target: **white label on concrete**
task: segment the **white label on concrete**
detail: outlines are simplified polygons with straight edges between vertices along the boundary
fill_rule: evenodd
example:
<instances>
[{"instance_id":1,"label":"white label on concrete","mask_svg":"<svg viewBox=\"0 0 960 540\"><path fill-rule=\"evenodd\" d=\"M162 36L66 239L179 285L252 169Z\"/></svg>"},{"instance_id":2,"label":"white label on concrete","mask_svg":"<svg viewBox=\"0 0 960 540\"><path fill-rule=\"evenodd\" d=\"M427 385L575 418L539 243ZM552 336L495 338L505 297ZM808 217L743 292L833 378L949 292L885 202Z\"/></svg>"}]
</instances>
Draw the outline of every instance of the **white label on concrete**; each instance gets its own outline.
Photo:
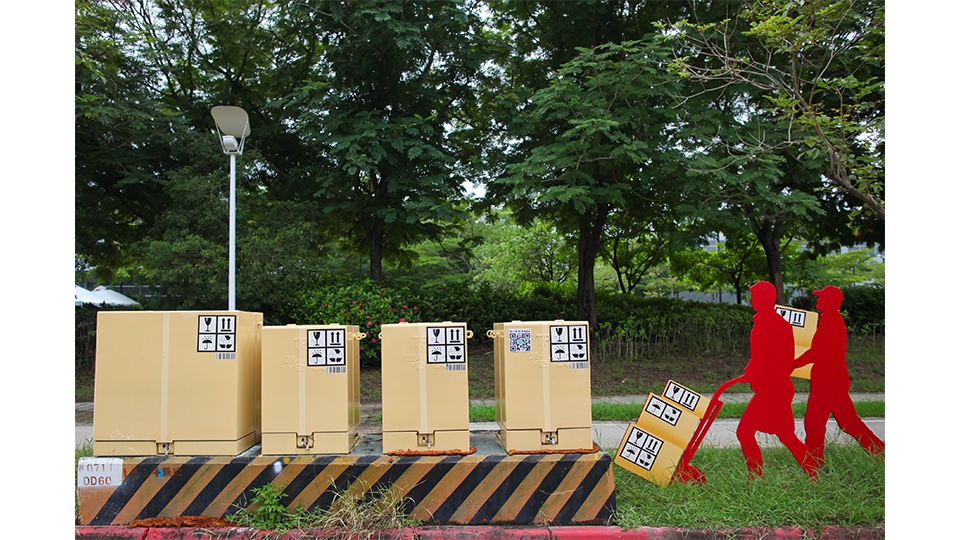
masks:
<instances>
[{"instance_id":1,"label":"white label on concrete","mask_svg":"<svg viewBox=\"0 0 960 540\"><path fill-rule=\"evenodd\" d=\"M78 489L87 489L119 486L123 478L123 458L86 457L78 459L77 472Z\"/></svg>"}]
</instances>

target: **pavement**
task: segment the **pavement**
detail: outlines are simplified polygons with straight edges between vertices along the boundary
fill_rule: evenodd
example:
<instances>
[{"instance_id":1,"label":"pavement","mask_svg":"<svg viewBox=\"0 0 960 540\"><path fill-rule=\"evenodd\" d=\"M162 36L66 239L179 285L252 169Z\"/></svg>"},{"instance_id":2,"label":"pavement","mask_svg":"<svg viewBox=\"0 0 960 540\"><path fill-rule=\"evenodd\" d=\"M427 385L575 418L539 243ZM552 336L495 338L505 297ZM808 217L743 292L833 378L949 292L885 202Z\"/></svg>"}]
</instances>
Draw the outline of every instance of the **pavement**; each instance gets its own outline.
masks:
<instances>
[{"instance_id":1,"label":"pavement","mask_svg":"<svg viewBox=\"0 0 960 540\"><path fill-rule=\"evenodd\" d=\"M625 530L615 526L521 526L433 526L384 531L377 538L412 540L468 539L513 540L568 540L597 539L624 540L735 539L796 540L810 538L839 540L858 539L865 540L884 539L884 528L858 528L828 527L814 531L793 527L763 528L746 528L734 531L715 531L649 527ZM76 526L75 540L184 540L208 536L238 540L303 540L320 536L325 531L293 531L280 535L244 528L204 529L177 527ZM738 419L716 419L707 433L700 447L740 447L735 436ZM625 421L593 422L594 440L603 449L617 449L628 425ZM361 402L360 434L380 434L381 405L379 401ZM842 444L856 444L852 437L840 431L832 417L828 423L827 441ZM643 404L648 396L595 397L594 402ZM93 439L93 425L77 423L76 428L76 446L88 443ZM864 418L865 423L880 438L885 440L885 418ZM470 422L470 433L498 431L496 422ZM725 393L722 399L725 403L743 402L752 397L751 393ZM854 401L884 401L884 393L850 394ZM757 440L762 447L782 445L776 437L760 433ZM796 432L802 441L805 436L802 419L796 419ZM93 411L93 403L76 403L76 411ZM807 402L807 393L796 393L794 403ZM473 400L473 404L493 405L492 400Z\"/></svg>"},{"instance_id":2,"label":"pavement","mask_svg":"<svg viewBox=\"0 0 960 540\"><path fill-rule=\"evenodd\" d=\"M738 419L716 419L706 435L701 447L740 447L735 435ZM593 423L594 441L603 449L618 448L628 424L626 421L599 421ZM363 401L361 405L361 423L358 431L362 434L380 433L381 405L379 401ZM854 443L853 439L840 431L835 421L831 418L828 423L827 441ZM634 396L623 396L594 398L594 402L641 404L645 401L647 396ZM76 443L77 447L93 439L93 424L76 424ZM885 440L885 418L864 418L865 423L880 438ZM495 422L470 422L470 432L487 432L499 430ZM884 401L884 393L850 394L854 401ZM751 397L752 393L725 393L722 399L725 403L743 402ZM781 444L776 437L760 433L757 440L763 448ZM76 403L76 411L93 411L93 402ZM796 432L802 441L805 436L802 419L796 419ZM808 397L806 393L796 393L794 403L804 403ZM493 400L474 400L470 403L481 405L493 405Z\"/></svg>"}]
</instances>

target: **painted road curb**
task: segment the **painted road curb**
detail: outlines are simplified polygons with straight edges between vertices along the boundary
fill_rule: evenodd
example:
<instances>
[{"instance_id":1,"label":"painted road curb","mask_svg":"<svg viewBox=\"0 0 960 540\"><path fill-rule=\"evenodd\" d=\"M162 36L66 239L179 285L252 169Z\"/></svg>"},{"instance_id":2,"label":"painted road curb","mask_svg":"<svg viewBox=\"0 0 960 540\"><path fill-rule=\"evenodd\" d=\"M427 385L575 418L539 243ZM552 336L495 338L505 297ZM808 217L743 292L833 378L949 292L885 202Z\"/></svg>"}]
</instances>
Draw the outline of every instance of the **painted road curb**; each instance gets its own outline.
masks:
<instances>
[{"instance_id":1,"label":"painted road curb","mask_svg":"<svg viewBox=\"0 0 960 540\"><path fill-rule=\"evenodd\" d=\"M823 540L882 540L885 536L884 528L826 527L815 530L792 527L727 529L716 531L658 527L644 527L626 530L613 526L527 527L465 526L438 526L434 527L416 527L382 531L373 537L389 540L572 540L793 540L817 538ZM249 540L303 540L335 536L335 532L314 530L292 531L279 535L273 532L244 528L138 528L123 526L77 526L75 540L177 540L200 539Z\"/></svg>"}]
</instances>

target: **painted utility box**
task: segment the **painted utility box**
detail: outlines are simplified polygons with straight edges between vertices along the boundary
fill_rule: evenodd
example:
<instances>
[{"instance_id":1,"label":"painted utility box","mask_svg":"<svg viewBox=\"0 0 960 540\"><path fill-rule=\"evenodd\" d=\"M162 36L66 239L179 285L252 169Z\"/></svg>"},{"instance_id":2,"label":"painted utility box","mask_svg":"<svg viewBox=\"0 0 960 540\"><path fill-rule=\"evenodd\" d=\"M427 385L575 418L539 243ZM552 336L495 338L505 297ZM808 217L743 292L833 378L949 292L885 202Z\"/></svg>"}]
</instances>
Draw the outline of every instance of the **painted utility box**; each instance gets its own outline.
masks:
<instances>
[{"instance_id":1,"label":"painted utility box","mask_svg":"<svg viewBox=\"0 0 960 540\"><path fill-rule=\"evenodd\" d=\"M819 314L814 311L802 310L777 304L775 308L780 315L791 324L793 330L795 353L795 358L798 358L811 347L813 338L818 326ZM791 374L792 377L810 379L811 364L796 368Z\"/></svg>"},{"instance_id":2,"label":"painted utility box","mask_svg":"<svg viewBox=\"0 0 960 540\"><path fill-rule=\"evenodd\" d=\"M463 322L409 323L383 324L380 336L382 340L382 375L383 449L384 454L421 453L470 453L467 341L473 334Z\"/></svg>"},{"instance_id":3,"label":"painted utility box","mask_svg":"<svg viewBox=\"0 0 960 540\"><path fill-rule=\"evenodd\" d=\"M156 311L104 312L98 313L93 456L216 455L237 455L260 441L260 374L262 313L235 311Z\"/></svg>"},{"instance_id":4,"label":"painted utility box","mask_svg":"<svg viewBox=\"0 0 960 540\"><path fill-rule=\"evenodd\" d=\"M487 336L494 338L495 384L495 409L500 441L507 452L571 451L593 449L591 411L590 354L588 322L550 321L496 323Z\"/></svg>"},{"instance_id":5,"label":"painted utility box","mask_svg":"<svg viewBox=\"0 0 960 540\"><path fill-rule=\"evenodd\" d=\"M359 343L366 335L359 332L359 326L336 325L308 326L289 325L285 326L267 326L262 329L262 455L348 454L358 439L357 428L360 421L359 364Z\"/></svg>"}]
</instances>

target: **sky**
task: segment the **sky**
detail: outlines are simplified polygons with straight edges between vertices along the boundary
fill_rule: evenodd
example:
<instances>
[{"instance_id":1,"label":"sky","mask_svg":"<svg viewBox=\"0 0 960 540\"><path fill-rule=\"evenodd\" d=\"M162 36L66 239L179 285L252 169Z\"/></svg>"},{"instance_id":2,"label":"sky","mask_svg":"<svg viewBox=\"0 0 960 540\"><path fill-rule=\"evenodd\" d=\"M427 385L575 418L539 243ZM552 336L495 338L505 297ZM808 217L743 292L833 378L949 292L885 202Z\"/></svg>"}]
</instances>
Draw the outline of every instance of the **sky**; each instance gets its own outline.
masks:
<instances>
[{"instance_id":1,"label":"sky","mask_svg":"<svg viewBox=\"0 0 960 540\"><path fill-rule=\"evenodd\" d=\"M947 384L957 381L959 358L945 338L956 333L952 292L957 271L953 246L957 236L958 173L952 159L959 154L951 127L957 120L955 64L945 51L954 52L952 22L960 19L960 7L953 3L926 4L913 2L888 2L887 83L888 112L887 121L887 330L887 529L892 538L931 535L952 519L951 498L931 495L957 483L957 467L951 467L949 443L954 398ZM4 109L0 150L3 160L0 218L3 233L4 347L2 356L6 379L3 457L8 469L7 483L20 500L34 503L14 530L55 514L51 527L69 535L73 527L73 417L69 409L73 401L73 311L66 294L73 276L73 14L66 3L52 10L41 3L13 3L5 7L1 35L5 77L2 92Z\"/></svg>"}]
</instances>

